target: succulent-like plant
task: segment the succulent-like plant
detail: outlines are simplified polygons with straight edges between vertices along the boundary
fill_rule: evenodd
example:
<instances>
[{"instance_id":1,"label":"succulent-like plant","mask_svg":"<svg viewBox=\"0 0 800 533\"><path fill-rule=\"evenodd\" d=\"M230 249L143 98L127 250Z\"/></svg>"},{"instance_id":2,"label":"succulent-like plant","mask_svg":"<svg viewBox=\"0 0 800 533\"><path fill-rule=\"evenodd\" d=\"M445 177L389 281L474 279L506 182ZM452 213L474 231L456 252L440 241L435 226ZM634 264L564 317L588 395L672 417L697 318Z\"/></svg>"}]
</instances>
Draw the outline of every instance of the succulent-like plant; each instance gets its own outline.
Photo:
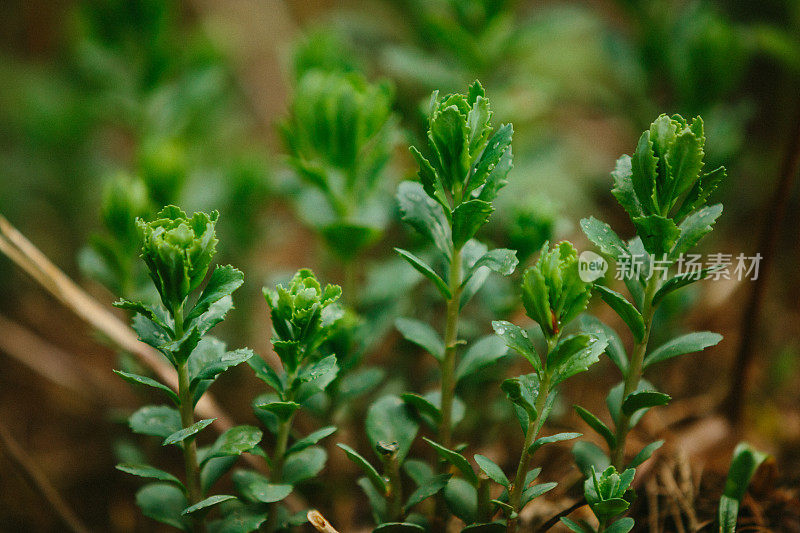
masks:
<instances>
[{"instance_id":1,"label":"succulent-like plant","mask_svg":"<svg viewBox=\"0 0 800 533\"><path fill-rule=\"evenodd\" d=\"M386 190L384 176L394 142L396 124L391 112L392 90L387 83L370 84L358 73L327 72L312 68L301 77L296 88L289 115L281 130L290 155L289 161L308 188L301 191L297 207L302 217L318 231L333 252L349 263L380 237L388 219L386 206L387 196L379 193Z\"/></svg>"},{"instance_id":2,"label":"succulent-like plant","mask_svg":"<svg viewBox=\"0 0 800 533\"><path fill-rule=\"evenodd\" d=\"M635 470L630 468L619 474L613 466L608 466L599 476L592 465L589 478L584 481L584 498L599 522L599 526L595 529L585 521L575 522L567 518L561 518L561 522L575 533L628 533L634 525L633 519L628 517L615 519L629 508L630 504L625 498L635 474Z\"/></svg>"},{"instance_id":3,"label":"succulent-like plant","mask_svg":"<svg viewBox=\"0 0 800 533\"><path fill-rule=\"evenodd\" d=\"M547 444L577 438L580 433L561 433L539 438L539 433L548 418L560 385L571 376L586 370L598 360L608 342L593 335L581 332L564 336L564 328L585 310L591 294L591 284L582 279L579 272L577 253L571 243L564 241L552 249L545 243L536 264L525 271L522 284L522 301L529 317L537 322L542 332L545 346L543 354L536 348L531 335L525 329L505 321L497 321L493 323L496 334L504 340L508 347L526 358L532 365L534 372L505 380L501 386L514 407L525 436L517 471L512 481L500 479L506 490L498 504L505 512L509 531L517 531L519 514L528 502L556 486L556 483L531 485L541 469L529 470L531 457L538 449Z\"/></svg>"},{"instance_id":4,"label":"succulent-like plant","mask_svg":"<svg viewBox=\"0 0 800 533\"><path fill-rule=\"evenodd\" d=\"M480 359L480 363L462 371L458 370L459 322L460 311L482 285L491 270L506 276L514 271L517 261L514 251L506 249L491 250L474 239L477 232L487 221L493 210L492 202L505 184L512 162L511 140L513 129L511 125L503 125L496 132L491 124L492 110L483 88L477 80L465 94L458 93L440 97L436 92L432 95L427 135L427 156L413 146L411 150L419 166L419 182L402 182L397 195L403 220L426 238L433 247L435 262L444 264L446 273L441 275L423 259L407 250L396 250L413 267L434 283L446 303L443 339L428 325L415 319L402 319L397 322L398 328L407 339L429 351L439 364L441 375L441 393L434 396L406 396L407 400L432 415L438 426L437 441L446 449L452 448L456 383L462 377L502 357L506 353L502 346L487 351ZM441 504L439 521L444 522L446 512Z\"/></svg>"},{"instance_id":5,"label":"succulent-like plant","mask_svg":"<svg viewBox=\"0 0 800 533\"><path fill-rule=\"evenodd\" d=\"M704 172L704 149L705 139L702 120L698 117L689 122L680 116L661 115L641 136L634 155L620 157L613 172L614 186L612 192L629 216L638 234L632 239L625 242L609 226L593 217L580 221L583 231L605 256L617 262L618 274L624 281L631 295L631 300L604 285L596 284L594 289L628 326L635 343L629 358L620 339L614 331L596 319L588 319L587 326L609 341L608 355L622 373L623 381L609 392L606 403L614 425L613 430L587 409L575 407L581 418L606 441L609 451L608 456L589 442L579 443L574 450L578 463L586 473L592 465L599 469L611 464L618 470L636 467L650 457L663 441L654 442L646 446L630 461L626 461L626 439L629 432L650 408L667 404L671 396L658 391L643 377L646 369L674 357L700 351L721 342L722 336L709 332L695 332L678 337L653 350L648 349L655 311L665 297L674 291L709 276L714 268L676 272L685 255L709 232L722 211L721 204L707 205L710 196L727 174L723 167Z\"/></svg>"},{"instance_id":6,"label":"succulent-like plant","mask_svg":"<svg viewBox=\"0 0 800 533\"><path fill-rule=\"evenodd\" d=\"M256 413L275 438L274 448L268 455L271 467L268 478L253 472L241 472L234 476L241 490L254 505L269 504L262 509L267 517L266 529L271 532L305 520L304 515L291 515L286 508L278 503L287 497L295 485L316 476L324 467L327 457L326 451L315 444L336 431L336 426L326 426L290 443L293 422L297 413L316 395L324 391L336 377L339 371L335 354L322 355L319 348L331 333L334 325L341 317L342 311L336 304L341 295L341 287L334 285L321 286L311 270L301 269L296 273L287 286L279 285L274 289L264 288L264 295L268 304L273 327L272 345L281 362L281 372L277 372L258 356L248 360L257 376L271 388L272 392L260 396L253 402ZM256 487L270 488L267 497Z\"/></svg>"},{"instance_id":7,"label":"succulent-like plant","mask_svg":"<svg viewBox=\"0 0 800 533\"><path fill-rule=\"evenodd\" d=\"M216 242L215 229L217 214L196 213L190 218L176 206L167 206L151 221L138 220L143 258L162 301L163 307L122 299L114 305L134 313L133 326L141 340L161 352L176 370L178 386L177 391L150 377L121 371L115 372L130 383L154 388L165 394L175 407L164 405L142 407L130 417L129 424L133 432L161 437L164 446L173 445L181 450L184 458L185 477L182 481L172 474L145 464L120 464L117 468L125 472L158 481L142 488L137 494L137 502L145 515L183 530L202 531L205 516L213 506L236 498L231 495L206 496L213 483L233 466L235 459L243 453L254 451L262 436L261 431L251 426L237 426L227 430L209 447L198 448L196 436L215 419L195 420L194 408L196 403L218 376L228 369L250 359L253 354L249 349L227 350L224 343L207 335L208 331L222 320L233 306L231 295L243 282L242 272L230 266L219 266L214 269L202 291L190 305L187 300L202 284L214 255ZM236 519L228 515L222 522Z\"/></svg>"}]
</instances>

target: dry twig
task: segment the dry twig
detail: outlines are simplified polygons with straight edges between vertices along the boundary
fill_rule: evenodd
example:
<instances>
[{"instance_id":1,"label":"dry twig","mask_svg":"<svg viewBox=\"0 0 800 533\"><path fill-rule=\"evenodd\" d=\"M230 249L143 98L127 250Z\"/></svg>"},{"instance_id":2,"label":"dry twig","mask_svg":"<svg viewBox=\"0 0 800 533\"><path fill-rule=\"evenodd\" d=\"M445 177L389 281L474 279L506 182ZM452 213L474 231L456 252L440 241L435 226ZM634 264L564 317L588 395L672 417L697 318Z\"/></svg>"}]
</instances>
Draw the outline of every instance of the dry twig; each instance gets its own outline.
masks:
<instances>
[{"instance_id":1,"label":"dry twig","mask_svg":"<svg viewBox=\"0 0 800 533\"><path fill-rule=\"evenodd\" d=\"M309 523L318 531L322 533L339 533L324 517L319 511L313 509L308 511L307 516Z\"/></svg>"}]
</instances>

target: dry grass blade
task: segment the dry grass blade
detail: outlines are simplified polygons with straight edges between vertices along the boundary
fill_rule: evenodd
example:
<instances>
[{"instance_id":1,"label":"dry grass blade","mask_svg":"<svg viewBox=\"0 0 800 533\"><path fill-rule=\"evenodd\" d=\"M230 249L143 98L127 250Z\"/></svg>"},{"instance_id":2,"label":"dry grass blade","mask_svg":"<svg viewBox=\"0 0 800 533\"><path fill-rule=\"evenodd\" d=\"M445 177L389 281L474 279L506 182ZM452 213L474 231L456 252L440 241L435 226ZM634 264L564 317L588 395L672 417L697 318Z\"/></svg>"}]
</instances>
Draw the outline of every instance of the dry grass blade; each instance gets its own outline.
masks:
<instances>
[{"instance_id":1,"label":"dry grass blade","mask_svg":"<svg viewBox=\"0 0 800 533\"><path fill-rule=\"evenodd\" d=\"M49 505L53 511L61 520L68 530L74 533L88 533L89 530L66 503L44 474L8 432L4 425L0 424L0 446L11 461L17 468L21 474L42 497Z\"/></svg>"},{"instance_id":2,"label":"dry grass blade","mask_svg":"<svg viewBox=\"0 0 800 533\"><path fill-rule=\"evenodd\" d=\"M139 341L132 329L84 291L53 263L23 235L10 224L7 219L0 215L0 250L63 304L74 312L83 320L103 334L115 345L121 349L134 355L155 372L158 377L173 388L177 388L177 377L156 350ZM222 432L232 427L231 419L218 406L210 396L206 395L197 404L197 412L205 418L218 418L214 424Z\"/></svg>"}]
</instances>

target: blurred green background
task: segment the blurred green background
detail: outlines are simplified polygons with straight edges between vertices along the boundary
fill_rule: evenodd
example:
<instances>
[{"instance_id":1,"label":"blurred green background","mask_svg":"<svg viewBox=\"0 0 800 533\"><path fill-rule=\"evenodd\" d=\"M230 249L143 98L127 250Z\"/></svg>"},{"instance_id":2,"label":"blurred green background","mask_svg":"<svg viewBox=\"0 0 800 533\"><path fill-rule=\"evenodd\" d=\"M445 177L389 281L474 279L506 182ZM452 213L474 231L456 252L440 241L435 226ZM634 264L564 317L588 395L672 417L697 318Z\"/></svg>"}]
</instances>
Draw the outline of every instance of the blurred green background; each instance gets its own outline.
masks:
<instances>
[{"instance_id":1,"label":"blurred green background","mask_svg":"<svg viewBox=\"0 0 800 533\"><path fill-rule=\"evenodd\" d=\"M221 336L234 345L250 345L268 359L268 322L260 288L303 266L313 267L324 281L339 283L365 325L347 348L353 363L394 369L380 390L423 390L435 369L395 335L391 321L402 312L425 319L438 313L427 290L412 291L419 279L393 256L392 247L416 238L400 224L392 196L397 183L416 172L406 146L420 141L429 93L457 91L479 78L493 103L496 123L513 122L515 165L485 239L517 250L524 266L545 239L571 238L585 249L576 221L595 212L622 228L625 216L608 193L614 160L634 148L638 134L661 112L705 118L708 165L726 164L730 177L717 194L726 210L705 250L751 255L761 250L760 232L775 216L774 199L782 164L800 128L800 2L793 0L588 0L582 1L442 0L297 1L13 0L4 3L0 49L0 213L101 302L146 291L130 221L172 202L189 211L219 209L220 260L243 269L247 280ZM0 418L90 526L101 531L152 531L152 523L138 516L132 499L136 484L112 469L116 458L142 452L119 421L140 400L109 372L118 359L137 364L111 349L4 257L0 261ZM777 240L745 393L747 437L776 454L790 479L800 480L800 391L797 187L792 187L784 224L771 229ZM749 284L715 281L670 303L660 318L664 333L697 324L724 334L726 339L710 356L673 366L663 378L688 398L707 392L714 407L726 393L748 309ZM359 195L335 196L314 185L314 171L302 162L319 158L345 170L351 167L302 127L320 113L308 104L351 90L374 106L369 120L384 149L370 152L371 166L359 161ZM0 531L51 531L59 526L0 455ZM486 334L490 319L515 314L513 282L490 278L465 322L466 335ZM252 421L249 402L261 389L242 368L213 391L239 422ZM492 428L475 439L514 438L507 417L488 401L485 414ZM65 368L53 368L43 354L58 355ZM472 382L462 394L484 394ZM465 420L467 428L479 425L476 413ZM484 377L491 382L513 362ZM352 487L351 511L362 496ZM363 407L352 405L354 421Z\"/></svg>"}]
</instances>

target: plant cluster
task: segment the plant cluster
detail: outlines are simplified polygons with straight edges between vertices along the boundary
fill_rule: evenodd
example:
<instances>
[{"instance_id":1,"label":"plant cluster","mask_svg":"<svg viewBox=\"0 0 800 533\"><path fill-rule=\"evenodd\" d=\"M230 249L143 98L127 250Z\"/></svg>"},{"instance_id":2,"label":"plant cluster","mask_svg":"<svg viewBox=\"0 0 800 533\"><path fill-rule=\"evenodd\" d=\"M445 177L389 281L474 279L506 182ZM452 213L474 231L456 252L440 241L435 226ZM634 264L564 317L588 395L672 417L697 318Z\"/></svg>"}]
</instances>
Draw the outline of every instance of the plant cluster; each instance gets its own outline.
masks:
<instances>
[{"instance_id":1,"label":"plant cluster","mask_svg":"<svg viewBox=\"0 0 800 533\"><path fill-rule=\"evenodd\" d=\"M704 172L703 120L661 116L644 132L633 155L620 158L614 172L614 195L629 215L638 235L627 241L594 217L581 221L584 232L606 257L618 262L639 255L644 267L625 280L632 299L584 276L577 250L569 241L543 245L535 262L520 275L520 302L536 329L503 320L492 321L493 335L463 338L461 313L493 272L509 277L518 266L515 250L489 247L477 240L512 166L512 125L492 126L492 110L482 86L476 81L465 93L431 97L425 151L411 147L420 180L400 183L397 198L403 220L424 239L418 252L397 248L399 256L432 284L442 301L441 329L415 318L398 318L395 325L405 339L423 348L437 362L440 386L424 393L407 392L383 394L365 410L365 436L379 467L349 443L337 447L364 472L357 483L367 496L377 531L444 531L454 516L465 524L464 532L520 531L523 508L558 485L554 482L536 482L543 470L533 460L543 446L582 437L576 432L546 433L547 421L569 379L587 370L605 353L622 373L622 381L610 390L607 401L612 427L583 407L575 406L576 413L608 444L607 453L588 441L578 441L572 452L585 477L582 494L597 523L563 517L562 522L576 533L626 533L634 526L633 518L624 516L634 500L635 471L664 441L653 442L627 460L626 437L647 411L670 400L643 377L649 366L717 344L721 336L707 332L685 334L652 351L648 346L656 309L669 293L710 275L711 270L657 277L651 267L658 262L667 273L708 233L722 208L708 203L709 196L725 176L724 167ZM329 453L320 443L338 430L329 422L304 435L296 427L298 412L328 418L343 404L374 387L383 375L369 377L348 362L362 324L353 310L340 304L341 287L321 284L309 269L300 269L288 283L263 289L272 322L272 346L280 365L275 368L247 349L231 350L207 333L233 308L231 295L243 282L242 273L230 266L210 267L216 250L217 213L188 215L170 205L148 223L137 217L135 239L161 303L154 305L122 299L117 305L134 313L133 324L141 339L161 352L176 370L176 390L147 376L118 371L126 381L159 389L175 404L141 408L129 420L134 432L157 436L182 450L185 467L184 480L149 465L122 464L118 469L158 481L141 488L136 500L146 515L184 530L237 532L290 530L307 519L287 498L306 495L301 486L321 474ZM368 191L351 179L378 180L374 162L387 156L373 137L387 128L388 108L376 113L373 89L357 78L318 73L302 77L303 98L298 99L285 130L296 170L327 198L333 212ZM510 351L527 361L529 372L503 380L499 385L523 431L515 470L508 475L502 466L483 454L465 455L472 443L458 442L458 424L472 407L459 397L459 383L504 358ZM219 375L244 361L270 389L252 402L255 413L268 432L271 447L261 445L263 431L251 426L230 427L209 446L198 446L198 435L215 420L195 420L194 406ZM720 523L733 525L744 489L763 455L743 447L735 454L731 481L720 508ZM630 328L634 347L629 358L616 331L585 312L595 291ZM237 468L231 477L237 495L209 494L215 482L245 453L265 459L269 473ZM137 214L138 202L107 202L108 226L132 241L126 218ZM411 456L418 435L423 432L433 463ZM342 221L351 215L346 208L337 215ZM219 516L206 521L213 507Z\"/></svg>"}]
</instances>

